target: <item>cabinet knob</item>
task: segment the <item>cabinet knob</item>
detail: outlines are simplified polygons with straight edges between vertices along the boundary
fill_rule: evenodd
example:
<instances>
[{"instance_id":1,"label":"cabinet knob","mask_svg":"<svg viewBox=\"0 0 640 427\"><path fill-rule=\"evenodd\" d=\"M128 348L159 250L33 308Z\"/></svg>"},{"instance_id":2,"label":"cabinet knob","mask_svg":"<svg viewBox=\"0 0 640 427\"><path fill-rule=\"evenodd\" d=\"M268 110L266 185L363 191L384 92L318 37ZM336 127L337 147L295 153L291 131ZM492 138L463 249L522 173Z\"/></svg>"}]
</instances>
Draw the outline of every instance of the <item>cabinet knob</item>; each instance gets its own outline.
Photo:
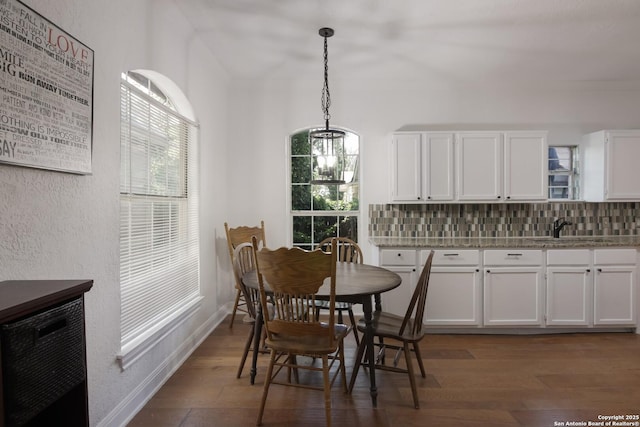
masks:
<instances>
[{"instance_id":1,"label":"cabinet knob","mask_svg":"<svg viewBox=\"0 0 640 427\"><path fill-rule=\"evenodd\" d=\"M499 195L498 194L497 199L500 199L502 197Z\"/></svg>"},{"instance_id":2,"label":"cabinet knob","mask_svg":"<svg viewBox=\"0 0 640 427\"><path fill-rule=\"evenodd\" d=\"M420 200L422 198L419 196L418 195L417 200Z\"/></svg>"},{"instance_id":3,"label":"cabinet knob","mask_svg":"<svg viewBox=\"0 0 640 427\"><path fill-rule=\"evenodd\" d=\"M591 270L590 269L586 269L586 271L588 274Z\"/></svg>"},{"instance_id":4,"label":"cabinet knob","mask_svg":"<svg viewBox=\"0 0 640 427\"><path fill-rule=\"evenodd\" d=\"M601 268L597 268L597 272L600 272L598 273L602 272L602 269Z\"/></svg>"},{"instance_id":5,"label":"cabinet knob","mask_svg":"<svg viewBox=\"0 0 640 427\"><path fill-rule=\"evenodd\" d=\"M510 198L510 196L508 196L505 198L509 200Z\"/></svg>"},{"instance_id":6,"label":"cabinet knob","mask_svg":"<svg viewBox=\"0 0 640 427\"><path fill-rule=\"evenodd\" d=\"M490 273L490 270L486 270L486 273Z\"/></svg>"}]
</instances>

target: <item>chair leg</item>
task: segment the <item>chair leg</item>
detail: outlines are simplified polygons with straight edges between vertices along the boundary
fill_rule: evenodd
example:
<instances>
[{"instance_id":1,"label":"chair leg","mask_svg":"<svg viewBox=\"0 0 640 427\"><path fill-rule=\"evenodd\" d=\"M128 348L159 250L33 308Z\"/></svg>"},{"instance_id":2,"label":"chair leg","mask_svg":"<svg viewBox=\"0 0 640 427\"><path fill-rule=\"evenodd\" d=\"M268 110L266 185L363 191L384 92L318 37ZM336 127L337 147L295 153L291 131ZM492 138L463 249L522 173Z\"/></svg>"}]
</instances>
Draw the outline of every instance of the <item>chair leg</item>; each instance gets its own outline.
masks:
<instances>
[{"instance_id":1,"label":"chair leg","mask_svg":"<svg viewBox=\"0 0 640 427\"><path fill-rule=\"evenodd\" d=\"M382 352L378 354L379 363L383 365L385 364L385 359L386 353L384 350L384 340L380 335L379 340L379 344L378 344L383 351Z\"/></svg>"},{"instance_id":2,"label":"chair leg","mask_svg":"<svg viewBox=\"0 0 640 427\"><path fill-rule=\"evenodd\" d=\"M347 393L348 391L348 386L346 376L346 363L344 348L344 344L345 343L341 342L339 348L339 352L340 362L339 369L341 369L342 373L341 377L343 385L344 392Z\"/></svg>"},{"instance_id":3,"label":"chair leg","mask_svg":"<svg viewBox=\"0 0 640 427\"><path fill-rule=\"evenodd\" d=\"M270 360L264 383L263 392L258 416L256 424L258 426L262 425L262 419L265 407L267 397L272 378L274 364L276 357L276 352L272 349L270 352Z\"/></svg>"},{"instance_id":4,"label":"chair leg","mask_svg":"<svg viewBox=\"0 0 640 427\"><path fill-rule=\"evenodd\" d=\"M239 368L238 367L237 378L240 378L247 357L253 340L255 330L252 324L246 343L245 344L245 345Z\"/></svg>"},{"instance_id":5,"label":"chair leg","mask_svg":"<svg viewBox=\"0 0 640 427\"><path fill-rule=\"evenodd\" d=\"M414 403L414 407L419 410L419 401L417 391L412 362L411 358L409 345L406 341L404 344L404 351L406 360L407 370L409 377L412 392Z\"/></svg>"},{"instance_id":6,"label":"chair leg","mask_svg":"<svg viewBox=\"0 0 640 427\"><path fill-rule=\"evenodd\" d=\"M241 290L237 288L236 296L233 309L232 312L231 319L229 327L232 330L233 326L237 310L239 305L241 294Z\"/></svg>"},{"instance_id":7,"label":"chair leg","mask_svg":"<svg viewBox=\"0 0 640 427\"><path fill-rule=\"evenodd\" d=\"M358 333L357 328L357 323L356 323L353 311L350 307L348 313L352 327L353 332L357 346L359 346L360 342Z\"/></svg>"},{"instance_id":8,"label":"chair leg","mask_svg":"<svg viewBox=\"0 0 640 427\"><path fill-rule=\"evenodd\" d=\"M357 375L360 367L362 363L362 359L364 355L364 351L366 346L365 340L363 339L358 347L357 352L355 359L355 363L352 374L348 389L348 392L351 393L354 386Z\"/></svg>"},{"instance_id":9,"label":"chair leg","mask_svg":"<svg viewBox=\"0 0 640 427\"><path fill-rule=\"evenodd\" d=\"M292 381L292 371L293 373L293 380L294 378L296 384L299 384L299 372L297 366L297 358L295 354L289 354L287 357L286 363L290 364L291 365L296 365L292 367L290 365L288 368L288 378L287 380L290 384Z\"/></svg>"},{"instance_id":10,"label":"chair leg","mask_svg":"<svg viewBox=\"0 0 640 427\"><path fill-rule=\"evenodd\" d=\"M414 352L415 352L419 367L423 378L426 378L426 374L421 355L418 343L413 343Z\"/></svg>"},{"instance_id":11,"label":"chair leg","mask_svg":"<svg viewBox=\"0 0 640 427\"><path fill-rule=\"evenodd\" d=\"M323 378L324 400L325 411L326 423L327 427L331 427L331 393L330 386L331 388L330 380L328 359L328 355L322 355Z\"/></svg>"},{"instance_id":12,"label":"chair leg","mask_svg":"<svg viewBox=\"0 0 640 427\"><path fill-rule=\"evenodd\" d=\"M266 346L266 339L267 335L266 328L263 327L262 329L262 333L261 342L259 350L260 352L264 352L268 351L267 347Z\"/></svg>"}]
</instances>

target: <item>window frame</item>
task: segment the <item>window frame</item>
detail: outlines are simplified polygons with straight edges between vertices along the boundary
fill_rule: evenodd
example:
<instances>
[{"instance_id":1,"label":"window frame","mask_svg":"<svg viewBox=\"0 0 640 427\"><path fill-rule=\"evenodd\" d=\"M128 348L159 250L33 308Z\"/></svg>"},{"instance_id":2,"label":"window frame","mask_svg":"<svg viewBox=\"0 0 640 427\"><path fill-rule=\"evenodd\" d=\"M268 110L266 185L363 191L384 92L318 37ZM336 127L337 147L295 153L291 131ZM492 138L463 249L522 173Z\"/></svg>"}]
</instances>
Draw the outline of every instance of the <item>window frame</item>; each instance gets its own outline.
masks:
<instances>
[{"instance_id":1,"label":"window frame","mask_svg":"<svg viewBox=\"0 0 640 427\"><path fill-rule=\"evenodd\" d=\"M357 155L348 153L355 165L351 182L343 184L327 184L319 185L311 184L313 165L313 156L311 142L309 140L309 154L299 155L293 153L292 146L294 142L294 137L302 133L308 133L321 127L309 127L292 132L287 139L287 203L289 214L289 245L308 249L315 249L320 242L326 237L334 236L349 237L357 242L361 232L360 227L362 222L360 217L361 213L361 186L360 173L361 139L360 135L348 129L342 128L334 128L345 132L351 138L357 138ZM314 187L335 187L335 192L340 193L341 186L345 190L354 188L357 199L357 209L317 209L313 202ZM309 161L309 173L308 180L301 182L293 182L293 159L307 157ZM293 193L296 186L309 186L310 198L309 209L293 209L294 200ZM303 218L310 217L310 241L304 242L296 241L296 218ZM318 222L328 217L336 217L336 222L331 226L335 226L336 233L330 235L316 231ZM355 232L347 235L340 233L341 225L345 228L353 225L343 221L350 218L355 222ZM336 200L336 206L342 205L343 201Z\"/></svg>"},{"instance_id":2,"label":"window frame","mask_svg":"<svg viewBox=\"0 0 640 427\"><path fill-rule=\"evenodd\" d=\"M580 188L580 173L581 171L579 145L549 145L548 167L547 184L547 197L549 201L567 201L580 200L581 195ZM569 157L564 159L552 158L551 151L557 148L568 149L570 153ZM551 184L557 176L567 176L567 184L561 186L555 187ZM553 160L564 160L569 162L568 168L556 168L552 167ZM560 190L566 187L566 197L552 197L552 190Z\"/></svg>"},{"instance_id":3,"label":"window frame","mask_svg":"<svg viewBox=\"0 0 640 427\"><path fill-rule=\"evenodd\" d=\"M170 92L159 88L152 78L136 71L121 75L121 156L120 201L121 208L120 231L120 306L121 347L117 357L123 371L150 350L172 330L196 312L202 299L199 273L199 230L198 217L199 195L198 168L198 148L199 124L179 112L170 97ZM134 171L132 164L136 162L143 167ZM145 79L148 83L146 90L140 82ZM179 270L181 274L166 274ZM143 110L148 105L148 113Z\"/></svg>"}]
</instances>

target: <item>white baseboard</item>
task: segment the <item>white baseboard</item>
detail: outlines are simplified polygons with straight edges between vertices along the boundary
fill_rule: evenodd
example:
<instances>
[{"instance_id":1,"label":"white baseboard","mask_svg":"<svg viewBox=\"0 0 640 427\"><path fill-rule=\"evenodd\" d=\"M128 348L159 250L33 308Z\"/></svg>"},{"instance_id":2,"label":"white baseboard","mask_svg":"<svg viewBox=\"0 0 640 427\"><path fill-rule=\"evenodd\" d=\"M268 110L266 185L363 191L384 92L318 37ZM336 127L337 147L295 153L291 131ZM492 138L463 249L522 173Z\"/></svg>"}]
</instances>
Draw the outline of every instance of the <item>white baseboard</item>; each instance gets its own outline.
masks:
<instances>
[{"instance_id":1,"label":"white baseboard","mask_svg":"<svg viewBox=\"0 0 640 427\"><path fill-rule=\"evenodd\" d=\"M195 331L191 338L186 340L177 349L144 380L133 390L103 419L96 424L97 427L124 427L145 405L171 376L187 359L193 352L227 316L230 311L229 307L223 306Z\"/></svg>"}]
</instances>

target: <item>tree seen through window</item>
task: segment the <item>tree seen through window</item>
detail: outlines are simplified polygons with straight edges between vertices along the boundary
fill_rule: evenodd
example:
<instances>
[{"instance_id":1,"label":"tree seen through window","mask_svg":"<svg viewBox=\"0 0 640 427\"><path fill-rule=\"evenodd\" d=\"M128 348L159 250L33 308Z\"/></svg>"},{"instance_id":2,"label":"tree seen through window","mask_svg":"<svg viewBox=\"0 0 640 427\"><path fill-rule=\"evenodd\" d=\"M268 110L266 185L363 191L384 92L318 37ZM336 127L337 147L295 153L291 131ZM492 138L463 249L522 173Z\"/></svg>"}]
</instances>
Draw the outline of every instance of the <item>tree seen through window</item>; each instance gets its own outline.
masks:
<instances>
[{"instance_id":1,"label":"tree seen through window","mask_svg":"<svg viewBox=\"0 0 640 427\"><path fill-rule=\"evenodd\" d=\"M312 185L313 171L317 161L308 133L314 129L307 129L290 136L291 201L293 245L306 249L313 249L323 240L328 237L347 237L357 241L359 208L359 137L351 132L346 131L344 150L340 148L337 154L343 156L345 163L344 184Z\"/></svg>"}]
</instances>

